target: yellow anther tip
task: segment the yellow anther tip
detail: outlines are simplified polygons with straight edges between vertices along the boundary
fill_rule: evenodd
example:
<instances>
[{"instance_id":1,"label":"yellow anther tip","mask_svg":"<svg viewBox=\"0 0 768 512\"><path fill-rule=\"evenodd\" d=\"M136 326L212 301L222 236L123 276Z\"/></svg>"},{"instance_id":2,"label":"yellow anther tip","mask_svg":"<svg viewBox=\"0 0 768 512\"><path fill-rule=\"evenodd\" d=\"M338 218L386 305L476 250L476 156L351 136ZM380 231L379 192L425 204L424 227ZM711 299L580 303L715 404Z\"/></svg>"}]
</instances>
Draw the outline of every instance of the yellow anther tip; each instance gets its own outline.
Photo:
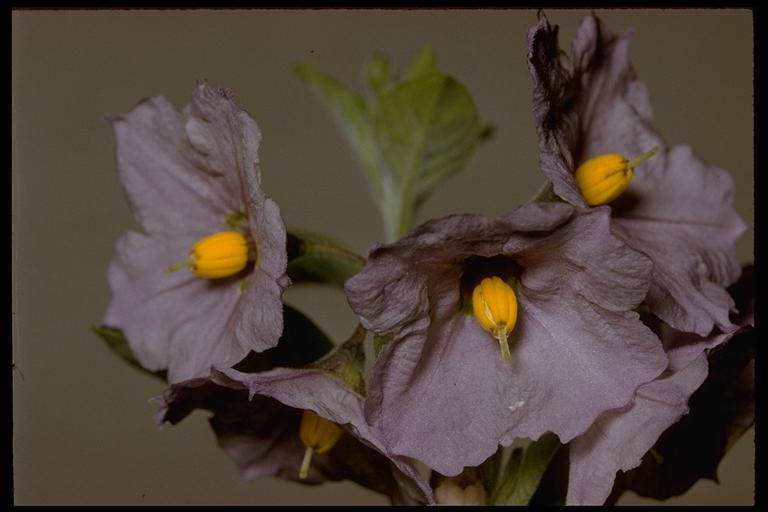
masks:
<instances>
[{"instance_id":1,"label":"yellow anther tip","mask_svg":"<svg viewBox=\"0 0 768 512\"><path fill-rule=\"evenodd\" d=\"M511 286L498 277L494 276L489 278L485 278L477 285L473 291L472 303L474 316L483 328L490 333L498 340L504 360L510 360L510 355L507 338L516 325L518 308L516 296Z\"/></svg>"},{"instance_id":2,"label":"yellow anther tip","mask_svg":"<svg viewBox=\"0 0 768 512\"><path fill-rule=\"evenodd\" d=\"M299 431L299 436L304 445L313 449L315 453L321 454L327 452L334 446L341 436L343 432L339 426L309 410L304 410L302 416Z\"/></svg>"},{"instance_id":3,"label":"yellow anther tip","mask_svg":"<svg viewBox=\"0 0 768 512\"><path fill-rule=\"evenodd\" d=\"M515 325L517 317L517 300L513 288L497 276L489 277L485 278L474 288L472 301L474 315L484 329L495 335L502 329L511 332Z\"/></svg>"},{"instance_id":4,"label":"yellow anther tip","mask_svg":"<svg viewBox=\"0 0 768 512\"><path fill-rule=\"evenodd\" d=\"M245 237L237 231L224 231L209 236L200 240L193 245L191 252L191 259L192 263L190 268L195 275L205 278L222 278L231 276L243 270L247 264L248 258L248 246Z\"/></svg>"},{"instance_id":5,"label":"yellow anther tip","mask_svg":"<svg viewBox=\"0 0 768 512\"><path fill-rule=\"evenodd\" d=\"M654 148L631 162L619 153L608 153L591 158L582 163L576 170L574 178L586 202L591 206L597 206L611 202L624 192L630 184L633 177L633 168L646 160L655 154L658 148Z\"/></svg>"}]
</instances>

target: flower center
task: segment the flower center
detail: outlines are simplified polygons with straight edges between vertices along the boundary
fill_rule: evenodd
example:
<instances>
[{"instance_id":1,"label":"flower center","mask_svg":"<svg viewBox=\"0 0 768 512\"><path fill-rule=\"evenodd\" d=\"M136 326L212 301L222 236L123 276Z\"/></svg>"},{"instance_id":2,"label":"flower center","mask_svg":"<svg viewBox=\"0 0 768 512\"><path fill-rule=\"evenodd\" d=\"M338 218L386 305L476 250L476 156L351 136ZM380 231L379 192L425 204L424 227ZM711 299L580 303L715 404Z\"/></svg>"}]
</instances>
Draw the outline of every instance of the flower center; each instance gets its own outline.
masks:
<instances>
[{"instance_id":1,"label":"flower center","mask_svg":"<svg viewBox=\"0 0 768 512\"><path fill-rule=\"evenodd\" d=\"M237 231L224 231L213 234L198 241L193 245L187 260L171 266L166 269L169 273L184 268L188 268L198 277L213 279L225 278L236 274L245 268L248 262L248 244L244 235Z\"/></svg>"},{"instance_id":2,"label":"flower center","mask_svg":"<svg viewBox=\"0 0 768 512\"><path fill-rule=\"evenodd\" d=\"M508 336L514 328L517 320L518 305L514 290L498 276L484 278L473 290L472 299L473 314L483 328L496 338L500 346L503 359L507 361L511 358L508 343Z\"/></svg>"},{"instance_id":3,"label":"flower center","mask_svg":"<svg viewBox=\"0 0 768 512\"><path fill-rule=\"evenodd\" d=\"M342 429L334 423L319 416L311 410L304 410L302 416L299 431L299 436L301 440L306 447L305 453L299 473L299 478L303 480L308 476L310 462L314 453L322 454L330 450L336 443L339 439L342 433Z\"/></svg>"},{"instance_id":4,"label":"flower center","mask_svg":"<svg viewBox=\"0 0 768 512\"><path fill-rule=\"evenodd\" d=\"M591 206L603 205L614 200L626 190L632 180L634 168L655 154L659 148L655 147L636 159L629 161L619 153L610 153L591 158L579 165L575 173L575 180L586 202Z\"/></svg>"}]
</instances>

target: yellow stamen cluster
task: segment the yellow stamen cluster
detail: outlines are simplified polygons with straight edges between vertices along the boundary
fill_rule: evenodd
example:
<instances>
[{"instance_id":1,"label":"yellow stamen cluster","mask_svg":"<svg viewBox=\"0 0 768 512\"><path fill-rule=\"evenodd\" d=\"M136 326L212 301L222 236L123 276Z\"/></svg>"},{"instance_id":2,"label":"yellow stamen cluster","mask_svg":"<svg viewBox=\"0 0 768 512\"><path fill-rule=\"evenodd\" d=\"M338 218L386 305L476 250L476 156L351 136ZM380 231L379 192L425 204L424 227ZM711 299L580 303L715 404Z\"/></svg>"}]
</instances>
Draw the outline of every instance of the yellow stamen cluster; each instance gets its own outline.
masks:
<instances>
[{"instance_id":1,"label":"yellow stamen cluster","mask_svg":"<svg viewBox=\"0 0 768 512\"><path fill-rule=\"evenodd\" d=\"M484 278L475 288L472 297L473 312L480 325L498 340L504 361L511 357L507 338L514 328L517 320L518 305L514 290L499 277Z\"/></svg>"},{"instance_id":2,"label":"yellow stamen cluster","mask_svg":"<svg viewBox=\"0 0 768 512\"><path fill-rule=\"evenodd\" d=\"M580 164L575 173L575 178L577 185L586 201L591 206L596 206L606 204L614 200L626 190L632 180L634 167L645 161L656 153L658 148L654 148L634 160L628 161L623 155L616 153L604 154L590 159Z\"/></svg>"},{"instance_id":3,"label":"yellow stamen cluster","mask_svg":"<svg viewBox=\"0 0 768 512\"><path fill-rule=\"evenodd\" d=\"M299 436L304 445L307 447L299 473L299 478L304 479L307 477L311 460L314 453L322 454L330 450L336 443L339 439L342 433L342 429L334 423L319 416L311 410L304 410L302 416L299 431Z\"/></svg>"},{"instance_id":4,"label":"yellow stamen cluster","mask_svg":"<svg viewBox=\"0 0 768 512\"><path fill-rule=\"evenodd\" d=\"M200 240L193 245L188 260L169 267L167 271L172 272L184 268L188 268L198 277L214 279L232 276L244 269L248 261L248 247L246 239L239 231L225 231L211 235Z\"/></svg>"}]
</instances>

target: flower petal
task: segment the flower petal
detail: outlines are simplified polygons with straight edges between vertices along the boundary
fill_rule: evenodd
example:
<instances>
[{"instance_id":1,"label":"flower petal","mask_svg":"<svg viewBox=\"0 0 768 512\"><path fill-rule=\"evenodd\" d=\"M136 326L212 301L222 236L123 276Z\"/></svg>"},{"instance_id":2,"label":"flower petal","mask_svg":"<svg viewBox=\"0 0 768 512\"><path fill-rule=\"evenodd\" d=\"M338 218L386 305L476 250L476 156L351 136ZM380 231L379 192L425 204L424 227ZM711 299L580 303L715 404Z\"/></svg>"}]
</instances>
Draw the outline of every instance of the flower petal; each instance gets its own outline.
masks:
<instances>
[{"instance_id":1,"label":"flower petal","mask_svg":"<svg viewBox=\"0 0 768 512\"><path fill-rule=\"evenodd\" d=\"M631 32L617 36L604 30L599 20L593 16L586 16L579 27L570 59L558 46L558 26L551 26L542 13L536 26L530 29L528 36L529 65L534 84L533 108L539 136L540 166L544 174L553 184L555 193L572 204L584 208L586 204L573 178L573 172L580 163L592 157L607 153L619 153L631 158L639 156L654 147L664 148L663 142L650 124L652 110L645 85L637 79L629 63L628 50ZM652 158L636 176L655 163Z\"/></svg>"},{"instance_id":2,"label":"flower petal","mask_svg":"<svg viewBox=\"0 0 768 512\"><path fill-rule=\"evenodd\" d=\"M698 479L707 478L718 482L717 469L728 450L755 422L755 330L738 332L724 347L711 355L708 376L700 388L694 393L689 402L690 413L666 430L654 445L656 457L646 454L641 465L625 474L619 474L612 496L616 496L623 489L630 489L642 496L664 499L685 493Z\"/></svg>"},{"instance_id":3,"label":"flower petal","mask_svg":"<svg viewBox=\"0 0 768 512\"><path fill-rule=\"evenodd\" d=\"M394 461L375 448L366 436L364 424L354 417L362 413L353 411L359 398L320 370L279 369L257 374L246 374L232 370L221 372L214 370L210 379L195 379L174 385L154 401L162 405L156 416L158 422L169 421L176 424L196 408L210 409L215 414L210 420L221 447L237 464L245 481L265 476L273 476L307 484L348 479L391 497L393 504L421 504L433 502L431 490L410 464L403 460ZM322 396L319 407L334 414L328 415L341 424L351 419L350 427L355 436L345 432L334 447L327 453L314 455L307 480L298 479L298 472L305 450L298 434L303 409L313 409L302 396L319 388L323 390L314 397ZM266 394L254 393L248 389L276 390L285 398L299 392L299 407L282 402Z\"/></svg>"},{"instance_id":4,"label":"flower petal","mask_svg":"<svg viewBox=\"0 0 768 512\"><path fill-rule=\"evenodd\" d=\"M571 443L570 464L567 505L602 505L610 494L617 469L628 470L640 464L642 456L650 449L663 431L688 412L687 399L701 384L707 376L707 362L705 354L701 354L685 368L638 388L637 396L628 409L605 412L586 434L577 438Z\"/></svg>"},{"instance_id":5,"label":"flower petal","mask_svg":"<svg viewBox=\"0 0 768 512\"><path fill-rule=\"evenodd\" d=\"M138 221L149 236L130 233L120 240L109 274L114 296L104 323L123 329L139 361L152 371L168 368L168 380L175 382L206 375L211 364L225 366L237 363L251 350L260 352L276 345L282 332L282 291L290 283L286 275L286 231L277 205L261 191L258 152L261 136L255 121L235 104L230 90L214 88L202 81L194 90L192 100L180 114L164 97L150 98L125 115L111 117L116 136L119 175ZM257 259L252 275L241 273L228 278L212 280L195 278L186 269L169 275L164 269L186 259L193 244L203 237L228 229L227 220L236 213L247 214Z\"/></svg>"},{"instance_id":6,"label":"flower petal","mask_svg":"<svg viewBox=\"0 0 768 512\"><path fill-rule=\"evenodd\" d=\"M662 478L658 474L660 462L642 462L646 469L627 475L621 486L629 485L665 498L671 496L668 490L677 489L682 493L706 470L714 471L725 451L725 444L734 431L740 434L752 423L754 416L754 399L750 390L748 360L750 356L748 340L731 340L722 352L734 352L727 357L715 357L714 374L708 377L707 351L717 347L754 325L754 289L753 266L745 269L739 282L730 289L741 311L733 320L737 327L727 332L716 332L704 338L691 333L679 332L664 325L658 326L669 358L669 366L662 376L639 387L630 407L604 413L585 434L574 439L570 448L570 466L567 505L602 505L611 494L617 470L628 471L640 465L644 456L658 442L669 448L669 439L679 436L674 450L665 449L681 467ZM680 421L689 411L688 402L692 395L699 397L689 403L694 414ZM702 464L691 464L691 458L707 458ZM745 351L737 346L734 351L729 348L736 342L747 347ZM714 380L716 375L720 379L702 387L705 378ZM664 442L658 440L676 422L675 428L669 430ZM657 471L652 477L648 476L651 466ZM742 380L740 373L745 367L747 372ZM737 389L746 393L738 397ZM680 453L688 453L690 457L683 457ZM754 347L750 355L754 359Z\"/></svg>"},{"instance_id":7,"label":"flower petal","mask_svg":"<svg viewBox=\"0 0 768 512\"><path fill-rule=\"evenodd\" d=\"M221 280L198 279L185 269L170 274L164 269L186 255L195 239L187 237L169 238L158 244L155 238L131 232L118 240L115 258L110 265L109 278L113 296L104 319L104 324L122 329L138 361L149 370L155 371L167 368L169 382L173 383L206 375L211 364L229 366L238 362L251 350L262 351L276 344L282 331L282 305L280 301L281 287L258 269L249 277L245 273ZM242 293L238 283L246 277L249 284Z\"/></svg>"},{"instance_id":8,"label":"flower petal","mask_svg":"<svg viewBox=\"0 0 768 512\"><path fill-rule=\"evenodd\" d=\"M613 217L616 235L634 248L648 255L654 262L653 279L647 303L652 312L677 329L705 336L715 327L725 331L734 327L728 319L728 312L735 305L725 289L739 278L740 268L735 252L735 243L747 228L732 206L733 180L724 170L704 163L695 157L689 146L676 146L660 160L658 165L637 173L626 198L615 206Z\"/></svg>"},{"instance_id":9,"label":"flower petal","mask_svg":"<svg viewBox=\"0 0 768 512\"><path fill-rule=\"evenodd\" d=\"M638 386L657 377L668 364L659 339L630 311L645 297L651 268L650 261L611 235L607 208L588 210L576 216L573 207L560 203L531 203L495 221L471 215L449 217L428 222L395 244L374 248L363 271L348 281L345 289L352 308L376 333L394 335L374 364L365 410L367 420L379 430L392 452L417 458L444 475L457 475L463 467L477 465L493 453L499 443L510 444L516 436L535 438L550 430L565 442L585 431L601 412L627 404ZM511 363L504 362L497 342L462 307L460 282L466 261L473 256L490 257L504 255L522 267L518 296L518 323L510 337Z\"/></svg>"},{"instance_id":10,"label":"flower petal","mask_svg":"<svg viewBox=\"0 0 768 512\"><path fill-rule=\"evenodd\" d=\"M127 114L110 117L116 140L116 153L119 177L137 220L146 233L171 236L188 235L203 236L224 229L226 217L243 208L243 198L239 187L234 189L231 174L237 179L237 167L222 166L205 153L211 148L201 148L201 143L212 144L225 137L236 137L238 146L245 137L254 139L258 148L258 132L241 132L234 136L229 126L223 134L200 128L208 122L189 114L189 108L182 114L164 97L153 97L145 100ZM201 84L196 91L197 97L202 89L211 93L207 85Z\"/></svg>"},{"instance_id":11,"label":"flower petal","mask_svg":"<svg viewBox=\"0 0 768 512\"><path fill-rule=\"evenodd\" d=\"M645 298L652 268L651 261L616 238L611 231L609 209L602 206L576 216L565 226L517 253L516 259L526 270L522 276L524 287L539 294L555 296L566 286L591 302L611 311L626 311L633 308ZM519 214L524 214L525 210L519 210Z\"/></svg>"},{"instance_id":12,"label":"flower petal","mask_svg":"<svg viewBox=\"0 0 768 512\"><path fill-rule=\"evenodd\" d=\"M697 160L688 146L676 146L669 151L651 124L652 114L648 92L644 84L638 80L629 60L628 49L631 31L617 36L605 30L595 16L586 16L579 27L570 58L558 48L556 25L552 27L542 14L538 24L529 31L529 62L534 84L534 111L539 136L540 164L543 173L552 183L556 194L576 206L587 207L573 178L574 168L587 159L604 153L619 153L628 158L634 158L657 146L660 152L636 169L631 184L621 197L612 203L616 234L632 247L648 255L654 262L653 281L647 302L653 312L675 328L705 336L716 326L724 330L732 328L728 321L728 311L733 305L724 289L738 278L739 267L735 257L734 243L745 232L745 225L733 208L733 181L725 171Z\"/></svg>"},{"instance_id":13,"label":"flower petal","mask_svg":"<svg viewBox=\"0 0 768 512\"><path fill-rule=\"evenodd\" d=\"M192 101L184 112L186 134L195 150L195 166L220 177L225 181L230 214L241 210L247 213L252 236L257 246L259 267L274 279L279 279L284 275L287 261L286 250L286 229L276 203L265 196L261 188L261 174L258 152L261 140L261 132L253 119L235 104L232 92L227 89L214 89L202 81L195 89Z\"/></svg>"},{"instance_id":14,"label":"flower petal","mask_svg":"<svg viewBox=\"0 0 768 512\"><path fill-rule=\"evenodd\" d=\"M364 419L361 397L337 380L320 370L279 368L257 374L244 374L232 369L213 372L216 382L229 383L239 382L248 388L251 397L258 394L272 397L287 405L301 410L308 409L340 425L346 425L358 439L389 459L395 479L398 483L398 501L405 503L424 502L433 503L432 490L406 459L390 453Z\"/></svg>"}]
</instances>

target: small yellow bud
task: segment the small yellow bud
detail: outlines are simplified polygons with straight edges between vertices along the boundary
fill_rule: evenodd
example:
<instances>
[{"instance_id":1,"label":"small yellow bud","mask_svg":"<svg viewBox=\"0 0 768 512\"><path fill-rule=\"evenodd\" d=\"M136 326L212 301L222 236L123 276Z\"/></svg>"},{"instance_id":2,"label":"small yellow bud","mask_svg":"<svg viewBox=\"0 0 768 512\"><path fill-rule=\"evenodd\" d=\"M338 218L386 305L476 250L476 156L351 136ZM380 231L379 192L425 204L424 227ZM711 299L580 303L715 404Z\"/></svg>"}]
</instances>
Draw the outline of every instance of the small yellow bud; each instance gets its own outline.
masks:
<instances>
[{"instance_id":1,"label":"small yellow bud","mask_svg":"<svg viewBox=\"0 0 768 512\"><path fill-rule=\"evenodd\" d=\"M508 284L498 277L494 276L490 278L484 278L474 289L472 297L473 312L480 325L498 340L504 360L510 360L510 353L507 338L516 325L518 305L514 291Z\"/></svg>"},{"instance_id":2,"label":"small yellow bud","mask_svg":"<svg viewBox=\"0 0 768 512\"><path fill-rule=\"evenodd\" d=\"M299 473L299 478L304 479L307 477L312 456L315 452L319 454L327 452L334 446L339 439L343 431L339 426L334 423L319 416L311 410L304 410L302 416L299 431L299 436L304 445L307 447L304 458Z\"/></svg>"},{"instance_id":3,"label":"small yellow bud","mask_svg":"<svg viewBox=\"0 0 768 512\"><path fill-rule=\"evenodd\" d=\"M215 279L229 277L244 269L248 261L248 247L246 239L239 231L224 231L205 237L194 244L190 252L189 259L166 269L169 273L186 267L199 277Z\"/></svg>"},{"instance_id":4,"label":"small yellow bud","mask_svg":"<svg viewBox=\"0 0 768 512\"><path fill-rule=\"evenodd\" d=\"M597 206L611 202L624 192L632 180L634 168L655 154L659 148L654 148L632 161L626 160L623 156L617 153L604 154L590 159L580 164L575 173L575 180L586 202L591 206Z\"/></svg>"}]
</instances>

